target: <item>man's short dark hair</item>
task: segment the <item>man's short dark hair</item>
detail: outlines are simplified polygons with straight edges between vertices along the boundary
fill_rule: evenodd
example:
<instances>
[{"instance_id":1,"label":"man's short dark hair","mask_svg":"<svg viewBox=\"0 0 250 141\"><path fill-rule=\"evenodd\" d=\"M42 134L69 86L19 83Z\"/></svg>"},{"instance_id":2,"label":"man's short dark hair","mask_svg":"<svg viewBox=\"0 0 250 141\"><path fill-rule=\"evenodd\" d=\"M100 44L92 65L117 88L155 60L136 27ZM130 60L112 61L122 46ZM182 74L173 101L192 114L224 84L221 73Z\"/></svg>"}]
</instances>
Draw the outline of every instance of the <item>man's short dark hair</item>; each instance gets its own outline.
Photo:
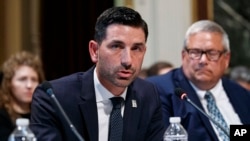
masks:
<instances>
[{"instance_id":1,"label":"man's short dark hair","mask_svg":"<svg viewBox=\"0 0 250 141\"><path fill-rule=\"evenodd\" d=\"M140 14L136 11L130 8L126 7L112 7L103 12L97 19L97 21L95 27L95 33L94 37L96 42L101 43L104 38L105 40L106 34L106 30L109 25L115 24L126 25L134 27L142 28L145 34L145 40L147 40L148 34L148 29L147 24L142 18Z\"/></svg>"}]
</instances>

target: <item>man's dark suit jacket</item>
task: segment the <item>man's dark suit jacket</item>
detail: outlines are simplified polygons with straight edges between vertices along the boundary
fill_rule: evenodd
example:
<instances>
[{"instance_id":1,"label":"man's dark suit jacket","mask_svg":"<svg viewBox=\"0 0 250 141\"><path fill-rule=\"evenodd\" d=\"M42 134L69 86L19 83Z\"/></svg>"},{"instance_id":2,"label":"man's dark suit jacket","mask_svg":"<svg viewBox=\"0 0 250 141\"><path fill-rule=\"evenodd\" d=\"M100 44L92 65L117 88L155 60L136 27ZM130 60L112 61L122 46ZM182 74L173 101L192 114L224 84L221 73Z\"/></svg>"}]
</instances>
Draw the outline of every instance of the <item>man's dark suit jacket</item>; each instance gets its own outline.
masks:
<instances>
[{"instance_id":1,"label":"man's dark suit jacket","mask_svg":"<svg viewBox=\"0 0 250 141\"><path fill-rule=\"evenodd\" d=\"M190 84L184 74L181 67L173 70L168 73L161 76L156 76L147 78L148 81L153 82L156 86L162 102L163 107L163 117L165 125L169 126L169 117L173 116L177 116L181 117L181 123L188 132L188 141L219 141L207 117L204 116L189 103L178 98L174 93L175 88L182 88L187 94L190 99L202 109L204 110L202 105L195 91ZM250 96L249 92L241 87L237 84L223 77L222 82L223 86L232 105L235 111L238 115L240 119L243 124L250 124Z\"/></svg>"},{"instance_id":2,"label":"man's dark suit jacket","mask_svg":"<svg viewBox=\"0 0 250 141\"><path fill-rule=\"evenodd\" d=\"M96 101L93 78L94 67L86 72L73 74L56 80L50 81L51 84L56 97L62 106L71 121L77 130L86 141L98 141L98 118ZM125 104L124 114L123 118L124 120L123 141L158 141L162 140L164 131L164 125L162 117L161 104L160 100L155 88L152 84L141 79L136 79L128 88ZM51 99L43 90L39 85L34 93L31 108L31 127L39 141L76 141L77 139L71 130L71 129ZM132 100L136 101L137 106L132 107Z\"/></svg>"}]
</instances>

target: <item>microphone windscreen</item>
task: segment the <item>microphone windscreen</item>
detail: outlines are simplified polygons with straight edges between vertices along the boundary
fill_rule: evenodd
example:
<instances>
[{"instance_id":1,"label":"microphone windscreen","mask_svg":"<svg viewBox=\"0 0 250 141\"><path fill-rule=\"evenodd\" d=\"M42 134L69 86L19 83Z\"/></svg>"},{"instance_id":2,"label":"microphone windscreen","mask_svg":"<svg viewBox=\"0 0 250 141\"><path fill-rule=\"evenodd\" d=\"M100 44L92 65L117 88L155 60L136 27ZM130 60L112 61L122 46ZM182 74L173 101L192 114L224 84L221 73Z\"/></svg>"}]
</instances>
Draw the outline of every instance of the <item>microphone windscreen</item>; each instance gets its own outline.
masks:
<instances>
[{"instance_id":1,"label":"microphone windscreen","mask_svg":"<svg viewBox=\"0 0 250 141\"><path fill-rule=\"evenodd\" d=\"M184 93L185 93L183 89L181 88L175 88L175 93L180 99Z\"/></svg>"},{"instance_id":2,"label":"microphone windscreen","mask_svg":"<svg viewBox=\"0 0 250 141\"><path fill-rule=\"evenodd\" d=\"M46 91L49 89L52 89L52 85L47 81L44 81L41 86L42 86L43 90Z\"/></svg>"}]
</instances>

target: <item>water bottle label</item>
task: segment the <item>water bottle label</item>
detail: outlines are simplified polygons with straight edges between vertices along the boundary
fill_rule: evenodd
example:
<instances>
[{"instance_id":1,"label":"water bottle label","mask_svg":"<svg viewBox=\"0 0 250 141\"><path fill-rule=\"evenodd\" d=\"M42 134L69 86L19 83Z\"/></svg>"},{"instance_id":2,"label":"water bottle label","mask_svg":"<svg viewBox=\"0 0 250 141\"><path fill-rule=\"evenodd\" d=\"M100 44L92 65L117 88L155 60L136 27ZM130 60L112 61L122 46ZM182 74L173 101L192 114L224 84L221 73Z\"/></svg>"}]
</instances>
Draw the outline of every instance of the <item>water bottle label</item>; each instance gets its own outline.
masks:
<instances>
[{"instance_id":1,"label":"water bottle label","mask_svg":"<svg viewBox=\"0 0 250 141\"><path fill-rule=\"evenodd\" d=\"M19 136L13 137L14 136L10 137L8 141L37 141L35 137L33 136L28 137L24 136Z\"/></svg>"},{"instance_id":2,"label":"water bottle label","mask_svg":"<svg viewBox=\"0 0 250 141\"><path fill-rule=\"evenodd\" d=\"M27 137L23 137L25 136L21 137L15 137L15 141L28 141Z\"/></svg>"},{"instance_id":3,"label":"water bottle label","mask_svg":"<svg viewBox=\"0 0 250 141\"><path fill-rule=\"evenodd\" d=\"M164 136L164 141L188 141L188 140L187 136L183 135L169 135L165 137Z\"/></svg>"}]
</instances>

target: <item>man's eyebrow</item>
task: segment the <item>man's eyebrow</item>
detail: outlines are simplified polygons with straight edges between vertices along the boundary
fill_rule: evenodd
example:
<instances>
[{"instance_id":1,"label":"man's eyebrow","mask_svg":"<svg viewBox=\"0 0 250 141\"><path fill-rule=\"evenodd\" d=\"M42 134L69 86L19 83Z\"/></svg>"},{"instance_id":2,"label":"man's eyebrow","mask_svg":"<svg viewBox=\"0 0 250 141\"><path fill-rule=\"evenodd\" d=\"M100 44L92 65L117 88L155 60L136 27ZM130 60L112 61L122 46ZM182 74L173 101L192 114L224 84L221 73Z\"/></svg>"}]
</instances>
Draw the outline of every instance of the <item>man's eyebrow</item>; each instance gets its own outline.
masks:
<instances>
[{"instance_id":1,"label":"man's eyebrow","mask_svg":"<svg viewBox=\"0 0 250 141\"><path fill-rule=\"evenodd\" d=\"M142 43L135 43L132 45L139 46L144 46L146 44Z\"/></svg>"},{"instance_id":2,"label":"man's eyebrow","mask_svg":"<svg viewBox=\"0 0 250 141\"><path fill-rule=\"evenodd\" d=\"M125 43L119 40L114 40L110 43L114 43L123 44Z\"/></svg>"}]
</instances>

